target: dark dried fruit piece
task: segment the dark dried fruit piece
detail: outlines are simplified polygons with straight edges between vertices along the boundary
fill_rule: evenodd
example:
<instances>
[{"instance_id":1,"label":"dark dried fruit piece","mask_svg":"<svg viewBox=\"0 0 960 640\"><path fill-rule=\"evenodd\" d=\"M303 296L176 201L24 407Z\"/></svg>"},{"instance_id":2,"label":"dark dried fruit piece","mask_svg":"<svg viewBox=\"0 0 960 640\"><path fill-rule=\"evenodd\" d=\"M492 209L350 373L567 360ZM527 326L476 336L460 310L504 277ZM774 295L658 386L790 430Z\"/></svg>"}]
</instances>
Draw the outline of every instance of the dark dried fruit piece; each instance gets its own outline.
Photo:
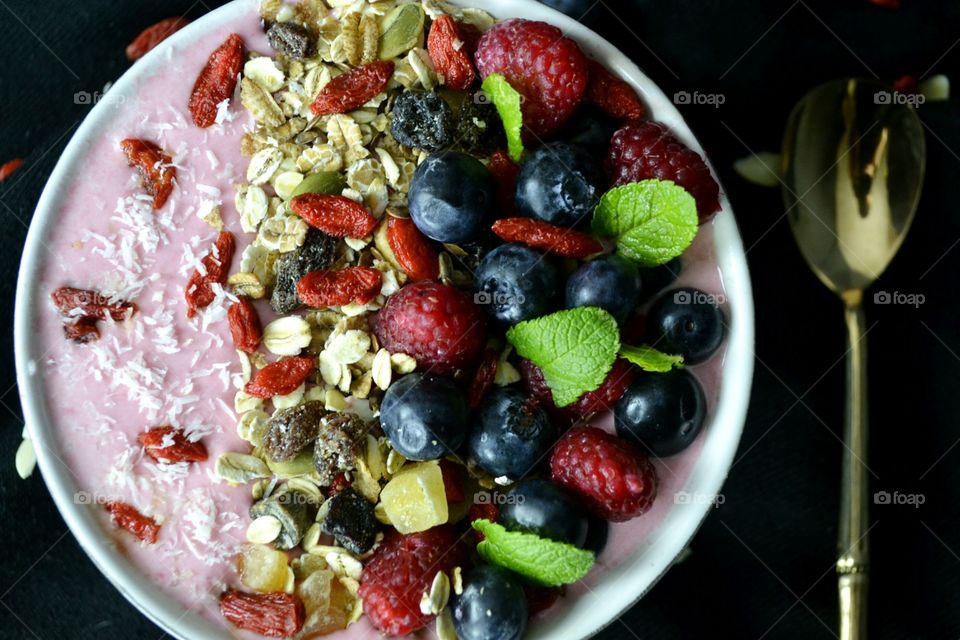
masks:
<instances>
[{"instance_id":1,"label":"dark dried fruit piece","mask_svg":"<svg viewBox=\"0 0 960 640\"><path fill-rule=\"evenodd\" d=\"M306 614L302 601L294 595L283 593L248 593L233 589L229 589L220 596L219 605L223 617L238 628L268 637L285 638L297 634L303 626Z\"/></svg>"},{"instance_id":2,"label":"dark dried fruit piece","mask_svg":"<svg viewBox=\"0 0 960 640\"><path fill-rule=\"evenodd\" d=\"M270 45L274 50L294 60L303 60L312 56L314 51L313 36L306 27L292 22L274 22L267 31L267 38Z\"/></svg>"},{"instance_id":3,"label":"dark dried fruit piece","mask_svg":"<svg viewBox=\"0 0 960 640\"><path fill-rule=\"evenodd\" d=\"M244 55L244 44L241 37L236 33L229 35L224 43L213 52L196 80L189 100L188 107L194 122L199 128L207 128L215 123L220 103L231 98L235 90L238 76L242 67Z\"/></svg>"},{"instance_id":4,"label":"dark dried fruit piece","mask_svg":"<svg viewBox=\"0 0 960 640\"><path fill-rule=\"evenodd\" d=\"M321 421L314 448L314 465L319 476L320 485L332 485L342 473L354 470L357 458L362 454L362 444L370 426L356 414L334 413L324 417Z\"/></svg>"},{"instance_id":5,"label":"dark dried fruit piece","mask_svg":"<svg viewBox=\"0 0 960 640\"><path fill-rule=\"evenodd\" d=\"M458 113L455 128L455 138L460 148L471 154L486 154L506 144L502 122L493 104L487 101L478 100L476 95L469 95L462 104Z\"/></svg>"},{"instance_id":6,"label":"dark dried fruit piece","mask_svg":"<svg viewBox=\"0 0 960 640\"><path fill-rule=\"evenodd\" d=\"M96 325L96 318L84 316L79 318L73 322L68 322L64 324L64 332L67 339L79 344L86 344L98 340L100 336L99 330Z\"/></svg>"},{"instance_id":7,"label":"dark dried fruit piece","mask_svg":"<svg viewBox=\"0 0 960 640\"><path fill-rule=\"evenodd\" d=\"M0 184L4 181L13 173L23 165L23 159L15 158L0 165Z\"/></svg>"},{"instance_id":8,"label":"dark dried fruit piece","mask_svg":"<svg viewBox=\"0 0 960 640\"><path fill-rule=\"evenodd\" d=\"M634 120L644 118L647 109L631 85L614 75L598 62L590 60L590 79L588 84L586 97L613 118L620 120Z\"/></svg>"},{"instance_id":9,"label":"dark dried fruit piece","mask_svg":"<svg viewBox=\"0 0 960 640\"><path fill-rule=\"evenodd\" d=\"M187 313L188 318L194 317L198 309L206 308L216 297L212 284L225 284L235 248L234 238L229 232L223 231L218 236L212 251L201 260L205 273L195 270L188 281L185 292L185 297L188 306Z\"/></svg>"},{"instance_id":10,"label":"dark dried fruit piece","mask_svg":"<svg viewBox=\"0 0 960 640\"><path fill-rule=\"evenodd\" d=\"M277 519L281 525L280 535L272 542L276 548L282 550L292 549L299 545L308 528L313 524L316 514L316 510L307 494L294 489L285 488L276 492L269 497L252 504L248 512L252 520L268 514Z\"/></svg>"},{"instance_id":11,"label":"dark dried fruit piece","mask_svg":"<svg viewBox=\"0 0 960 640\"><path fill-rule=\"evenodd\" d=\"M353 69L334 78L324 86L310 107L316 116L343 113L357 109L383 91L386 87L394 71L394 63L390 61L377 61Z\"/></svg>"},{"instance_id":12,"label":"dark dried fruit piece","mask_svg":"<svg viewBox=\"0 0 960 640\"><path fill-rule=\"evenodd\" d=\"M483 398L489 390L494 381L499 359L497 352L491 349L486 349L482 359L475 373L467 393L468 407L472 410L478 409Z\"/></svg>"},{"instance_id":13,"label":"dark dried fruit piece","mask_svg":"<svg viewBox=\"0 0 960 640\"><path fill-rule=\"evenodd\" d=\"M96 291L79 289L70 287L61 287L52 292L51 299L59 311L65 315L73 317L80 316L103 320L109 317L115 321L122 321L136 313L139 307L134 303L116 300Z\"/></svg>"},{"instance_id":14,"label":"dark dried fruit piece","mask_svg":"<svg viewBox=\"0 0 960 640\"><path fill-rule=\"evenodd\" d=\"M129 532L142 541L151 544L156 544L161 527L154 519L144 515L131 505L124 502L112 501L105 504L105 508L110 513L115 524Z\"/></svg>"},{"instance_id":15,"label":"dark dried fruit piece","mask_svg":"<svg viewBox=\"0 0 960 640\"><path fill-rule=\"evenodd\" d=\"M343 489L325 503L326 514L320 523L321 530L328 535L332 535L338 544L352 553L359 555L367 552L373 547L379 526L374 514L373 504L349 487Z\"/></svg>"},{"instance_id":16,"label":"dark dried fruit piece","mask_svg":"<svg viewBox=\"0 0 960 640\"><path fill-rule=\"evenodd\" d=\"M190 462L201 462L207 460L208 454L206 449L202 442L189 440L183 432L171 426L159 426L139 434L138 440L144 449L144 453L155 461L165 463Z\"/></svg>"},{"instance_id":17,"label":"dark dried fruit piece","mask_svg":"<svg viewBox=\"0 0 960 640\"><path fill-rule=\"evenodd\" d=\"M333 264L336 257L337 240L317 229L309 227L303 245L297 249L280 255L274 265L276 279L271 298L271 306L276 313L284 315L296 310L303 304L297 295L296 288L298 282L307 273L324 270Z\"/></svg>"},{"instance_id":18,"label":"dark dried fruit piece","mask_svg":"<svg viewBox=\"0 0 960 640\"><path fill-rule=\"evenodd\" d=\"M496 235L507 242L520 243L540 250L567 258L582 259L603 251L603 246L599 241L584 233L529 218L505 218L495 222L491 229Z\"/></svg>"},{"instance_id":19,"label":"dark dried fruit piece","mask_svg":"<svg viewBox=\"0 0 960 640\"><path fill-rule=\"evenodd\" d=\"M496 196L500 216L513 215L516 211L516 204L515 200L517 179L520 169L518 164L513 161L505 151L497 150L492 154L487 167L495 182Z\"/></svg>"},{"instance_id":20,"label":"dark dried fruit piece","mask_svg":"<svg viewBox=\"0 0 960 640\"><path fill-rule=\"evenodd\" d=\"M334 271L318 271L307 274L297 283L297 295L307 305L314 308L321 308L329 306L341 306L353 303L366 304L379 294L382 283L382 274L378 269L357 266Z\"/></svg>"},{"instance_id":21,"label":"dark dried fruit piece","mask_svg":"<svg viewBox=\"0 0 960 640\"><path fill-rule=\"evenodd\" d=\"M316 364L315 358L297 356L284 359L270 364L258 371L252 380L245 385L244 390L250 396L264 399L279 395L286 395L297 389L307 378L314 369Z\"/></svg>"},{"instance_id":22,"label":"dark dried fruit piece","mask_svg":"<svg viewBox=\"0 0 960 640\"><path fill-rule=\"evenodd\" d=\"M274 413L269 422L263 445L266 453L272 461L281 462L291 459L314 442L320 428L321 421L328 413L321 401L310 401L298 406L282 409Z\"/></svg>"},{"instance_id":23,"label":"dark dried fruit piece","mask_svg":"<svg viewBox=\"0 0 960 640\"><path fill-rule=\"evenodd\" d=\"M439 278L439 254L432 241L422 234L410 218L399 218L391 216L388 220L387 236L389 245L399 265L412 281L427 280L435 280Z\"/></svg>"},{"instance_id":24,"label":"dark dried fruit piece","mask_svg":"<svg viewBox=\"0 0 960 640\"><path fill-rule=\"evenodd\" d=\"M173 181L176 175L176 169L172 164L172 158L157 145L149 141L131 138L121 141L120 146L126 156L129 165L136 168L140 174L142 185L149 195L153 196L153 209L159 209L164 205L173 190Z\"/></svg>"},{"instance_id":25,"label":"dark dried fruit piece","mask_svg":"<svg viewBox=\"0 0 960 640\"><path fill-rule=\"evenodd\" d=\"M184 27L189 23L184 17L171 17L159 21L143 30L125 49L127 60L134 61L140 58L170 36Z\"/></svg>"},{"instance_id":26,"label":"dark dried fruit piece","mask_svg":"<svg viewBox=\"0 0 960 640\"><path fill-rule=\"evenodd\" d=\"M294 197L290 202L291 209L311 226L337 238L362 238L371 234L378 224L377 219L361 204L342 195L333 195L310 193Z\"/></svg>"},{"instance_id":27,"label":"dark dried fruit piece","mask_svg":"<svg viewBox=\"0 0 960 640\"><path fill-rule=\"evenodd\" d=\"M256 310L249 298L241 297L230 308L228 312L228 319L235 348L249 354L257 351L262 337L262 326Z\"/></svg>"},{"instance_id":28,"label":"dark dried fruit piece","mask_svg":"<svg viewBox=\"0 0 960 640\"><path fill-rule=\"evenodd\" d=\"M428 52L435 68L442 77L445 85L456 90L466 90L476 81L476 72L471 61L471 57L468 49L465 45L465 38L460 32L454 19L448 15L441 15L434 20L431 26L427 41Z\"/></svg>"},{"instance_id":29,"label":"dark dried fruit piece","mask_svg":"<svg viewBox=\"0 0 960 640\"><path fill-rule=\"evenodd\" d=\"M394 138L403 145L428 151L436 151L448 146L453 138L455 122L453 111L444 99L437 93L425 91L406 91L396 99L392 113L391 132Z\"/></svg>"}]
</instances>

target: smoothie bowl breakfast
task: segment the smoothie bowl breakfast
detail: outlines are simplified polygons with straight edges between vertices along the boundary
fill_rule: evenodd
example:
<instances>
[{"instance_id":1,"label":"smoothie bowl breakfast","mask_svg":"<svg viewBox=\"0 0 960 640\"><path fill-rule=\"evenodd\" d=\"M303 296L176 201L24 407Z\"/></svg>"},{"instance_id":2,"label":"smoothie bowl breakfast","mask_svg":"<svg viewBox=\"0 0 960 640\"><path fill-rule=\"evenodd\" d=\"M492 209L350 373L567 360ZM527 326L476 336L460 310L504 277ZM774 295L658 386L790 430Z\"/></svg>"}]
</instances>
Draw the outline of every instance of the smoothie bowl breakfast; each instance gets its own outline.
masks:
<instances>
[{"instance_id":1,"label":"smoothie bowl breakfast","mask_svg":"<svg viewBox=\"0 0 960 640\"><path fill-rule=\"evenodd\" d=\"M363 638L424 633L467 640L589 636L642 594L670 564L715 502L739 436L750 378L751 306L739 239L718 183L676 112L648 80L586 28L530 2L465 3L345 0L234 2L158 45L107 95L70 146L41 200L21 274L17 316L18 370L27 418L45 478L68 523L94 561L141 610L177 637Z\"/></svg>"}]
</instances>

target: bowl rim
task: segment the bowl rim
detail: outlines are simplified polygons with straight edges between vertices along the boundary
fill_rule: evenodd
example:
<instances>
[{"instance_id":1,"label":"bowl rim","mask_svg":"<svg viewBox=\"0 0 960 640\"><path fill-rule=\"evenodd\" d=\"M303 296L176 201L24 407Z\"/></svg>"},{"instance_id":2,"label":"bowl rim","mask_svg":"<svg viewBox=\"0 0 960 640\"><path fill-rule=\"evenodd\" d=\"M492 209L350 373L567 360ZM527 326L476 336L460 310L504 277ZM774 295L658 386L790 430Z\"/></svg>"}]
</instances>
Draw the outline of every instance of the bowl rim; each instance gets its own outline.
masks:
<instances>
[{"instance_id":1,"label":"bowl rim","mask_svg":"<svg viewBox=\"0 0 960 640\"><path fill-rule=\"evenodd\" d=\"M173 599L120 552L103 529L90 506L77 500L78 491L68 467L58 455L58 437L47 414L42 375L36 375L37 361L43 357L32 319L42 295L32 285L44 262L44 242L67 191L73 173L79 168L87 144L97 137L111 116L109 99L95 105L67 144L40 197L27 236L19 270L15 303L14 334L16 373L23 414L43 478L65 522L93 563L141 613L175 638L226 637L231 634ZM683 489L716 496L731 467L745 421L752 380L754 331L753 298L744 250L727 196L721 192L722 211L714 218L714 249L727 295L730 318L716 410L702 437L705 443ZM587 638L614 621L649 590L670 567L695 534L713 505L704 500L674 505L650 536L635 549L627 561L610 568L603 581L569 604L564 613L533 622L528 638ZM679 112L663 91L615 46L579 22L533 0L451 0L455 5L481 7L494 15L543 20L557 26L579 43L585 52L628 81L641 93L655 119L671 128L684 143L708 159ZM109 93L126 97L136 90L136 77L153 72L164 63L169 48L185 46L258 6L258 0L235 0L195 20L139 60L116 81Z\"/></svg>"}]
</instances>

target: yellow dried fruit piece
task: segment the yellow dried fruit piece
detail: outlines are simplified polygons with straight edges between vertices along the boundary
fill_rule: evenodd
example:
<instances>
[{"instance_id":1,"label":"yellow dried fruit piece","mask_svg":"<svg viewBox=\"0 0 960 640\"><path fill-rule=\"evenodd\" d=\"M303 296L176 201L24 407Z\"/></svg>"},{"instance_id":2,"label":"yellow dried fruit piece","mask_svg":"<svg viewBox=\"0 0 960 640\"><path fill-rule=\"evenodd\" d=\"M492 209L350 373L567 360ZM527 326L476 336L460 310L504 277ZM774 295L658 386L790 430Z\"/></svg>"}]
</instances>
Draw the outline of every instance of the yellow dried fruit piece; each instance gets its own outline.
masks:
<instances>
[{"instance_id":1,"label":"yellow dried fruit piece","mask_svg":"<svg viewBox=\"0 0 960 640\"><path fill-rule=\"evenodd\" d=\"M436 460L406 466L388 482L381 492L381 499L387 516L395 528L402 534L420 532L447 522L449 516L442 473Z\"/></svg>"},{"instance_id":2,"label":"yellow dried fruit piece","mask_svg":"<svg viewBox=\"0 0 960 640\"><path fill-rule=\"evenodd\" d=\"M260 592L276 592L283 591L288 577L288 564L286 554L265 545L246 545L243 550L240 557L241 582L250 589Z\"/></svg>"},{"instance_id":3,"label":"yellow dried fruit piece","mask_svg":"<svg viewBox=\"0 0 960 640\"><path fill-rule=\"evenodd\" d=\"M350 598L346 588L330 570L318 570L313 572L302 582L298 586L296 591L298 596L303 602L307 615L300 638L316 638L346 628L348 620L348 606Z\"/></svg>"}]
</instances>

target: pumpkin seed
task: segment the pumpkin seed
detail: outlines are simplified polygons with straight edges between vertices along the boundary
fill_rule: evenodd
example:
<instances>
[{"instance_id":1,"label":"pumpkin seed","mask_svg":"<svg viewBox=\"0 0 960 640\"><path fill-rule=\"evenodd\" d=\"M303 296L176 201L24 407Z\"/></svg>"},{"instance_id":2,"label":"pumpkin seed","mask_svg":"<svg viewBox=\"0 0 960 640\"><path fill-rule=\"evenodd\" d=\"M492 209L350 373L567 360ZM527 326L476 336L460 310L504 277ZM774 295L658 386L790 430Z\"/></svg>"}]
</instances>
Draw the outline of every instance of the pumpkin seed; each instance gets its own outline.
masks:
<instances>
[{"instance_id":1,"label":"pumpkin seed","mask_svg":"<svg viewBox=\"0 0 960 640\"><path fill-rule=\"evenodd\" d=\"M417 4L405 4L397 7L385 15L381 23L381 33L378 54L380 59L384 60L391 59L404 54L411 49L422 45L425 16L423 9Z\"/></svg>"},{"instance_id":2,"label":"pumpkin seed","mask_svg":"<svg viewBox=\"0 0 960 640\"><path fill-rule=\"evenodd\" d=\"M306 193L312 193L333 195L340 194L347 184L344 176L340 173L332 171L321 171L306 176L291 193L291 198Z\"/></svg>"}]
</instances>

